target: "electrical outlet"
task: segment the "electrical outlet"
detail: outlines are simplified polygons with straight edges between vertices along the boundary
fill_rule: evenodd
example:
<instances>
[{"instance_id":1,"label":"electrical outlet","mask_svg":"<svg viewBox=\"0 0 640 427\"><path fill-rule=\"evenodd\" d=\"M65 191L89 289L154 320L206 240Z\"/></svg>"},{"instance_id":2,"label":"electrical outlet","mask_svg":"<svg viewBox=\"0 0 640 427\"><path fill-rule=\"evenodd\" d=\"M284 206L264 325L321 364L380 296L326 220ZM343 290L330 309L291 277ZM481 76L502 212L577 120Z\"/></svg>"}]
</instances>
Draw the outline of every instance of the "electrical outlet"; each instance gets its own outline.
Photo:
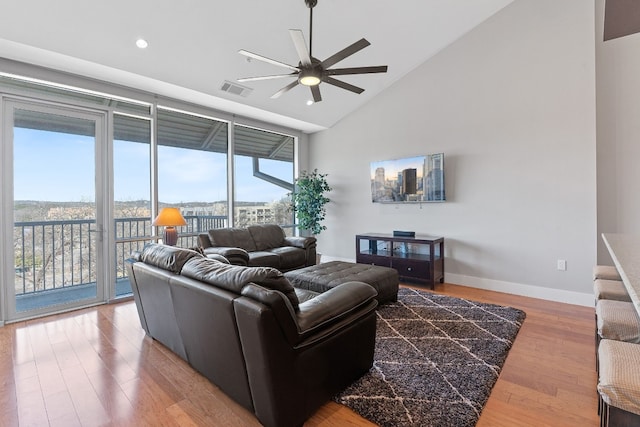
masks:
<instances>
[{"instance_id":1,"label":"electrical outlet","mask_svg":"<svg viewBox=\"0 0 640 427\"><path fill-rule=\"evenodd\" d=\"M567 267L567 263L566 260L562 260L560 259L558 260L557 261L557 270L564 271L566 271Z\"/></svg>"}]
</instances>

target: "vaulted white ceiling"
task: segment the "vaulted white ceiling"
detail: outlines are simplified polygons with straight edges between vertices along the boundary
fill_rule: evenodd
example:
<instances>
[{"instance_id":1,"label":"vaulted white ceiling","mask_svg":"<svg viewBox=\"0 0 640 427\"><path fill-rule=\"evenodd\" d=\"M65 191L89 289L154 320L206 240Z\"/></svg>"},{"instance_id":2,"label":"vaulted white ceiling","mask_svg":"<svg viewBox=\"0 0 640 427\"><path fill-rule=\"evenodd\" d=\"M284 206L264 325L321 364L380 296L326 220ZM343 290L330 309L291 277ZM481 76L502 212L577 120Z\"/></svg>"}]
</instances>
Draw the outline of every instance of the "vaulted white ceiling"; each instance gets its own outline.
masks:
<instances>
[{"instance_id":1,"label":"vaulted white ceiling","mask_svg":"<svg viewBox=\"0 0 640 427\"><path fill-rule=\"evenodd\" d=\"M287 29L301 29L309 41L309 11L303 0L241 0L227 1L201 0L112 0L107 2L68 0L7 0L0 15L0 56L83 75L195 102L229 112L310 132L330 127L514 0L319 0L314 10L313 37L313 56L322 60L363 37L372 44L333 67L389 65L387 74L340 76L342 80L366 89L360 96L324 83L320 85L323 101L312 105L305 105L311 97L310 89L299 85L276 100L269 97L294 78L260 81L241 84L253 89L246 98L220 90L224 80L233 82L240 77L287 73L286 69L240 56L238 50L243 49L296 66L299 60ZM146 50L138 49L134 43L141 36L150 43Z\"/></svg>"}]
</instances>

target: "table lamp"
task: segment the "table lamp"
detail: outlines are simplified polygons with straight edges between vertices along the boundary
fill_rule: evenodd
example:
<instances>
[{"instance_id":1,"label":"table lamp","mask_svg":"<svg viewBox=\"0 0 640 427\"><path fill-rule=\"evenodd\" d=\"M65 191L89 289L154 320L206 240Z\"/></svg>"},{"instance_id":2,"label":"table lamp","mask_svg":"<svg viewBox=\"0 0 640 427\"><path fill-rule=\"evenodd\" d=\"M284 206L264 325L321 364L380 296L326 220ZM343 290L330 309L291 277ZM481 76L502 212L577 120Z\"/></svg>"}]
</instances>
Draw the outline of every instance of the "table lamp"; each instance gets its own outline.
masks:
<instances>
[{"instance_id":1,"label":"table lamp","mask_svg":"<svg viewBox=\"0 0 640 427\"><path fill-rule=\"evenodd\" d=\"M163 240L166 245L174 246L177 242L178 236L175 226L183 226L188 225L181 214L178 208L162 208L152 224L152 226L164 226L164 236Z\"/></svg>"}]
</instances>

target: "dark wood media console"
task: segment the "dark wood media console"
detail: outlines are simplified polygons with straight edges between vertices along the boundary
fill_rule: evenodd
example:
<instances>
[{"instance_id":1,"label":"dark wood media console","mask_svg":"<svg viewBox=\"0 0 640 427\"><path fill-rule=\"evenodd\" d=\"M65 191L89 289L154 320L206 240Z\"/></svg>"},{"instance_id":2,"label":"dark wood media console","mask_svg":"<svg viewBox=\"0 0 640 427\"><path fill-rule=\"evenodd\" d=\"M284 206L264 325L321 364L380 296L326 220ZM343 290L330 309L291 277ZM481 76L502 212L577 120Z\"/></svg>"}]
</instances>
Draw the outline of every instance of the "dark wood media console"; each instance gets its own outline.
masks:
<instances>
[{"instance_id":1,"label":"dark wood media console","mask_svg":"<svg viewBox=\"0 0 640 427\"><path fill-rule=\"evenodd\" d=\"M415 281L428 286L433 289L436 282L444 283L444 238L424 235L417 235L413 237L399 237L388 234L369 233L356 236L356 263L369 264L393 268L397 270L401 280Z\"/></svg>"}]
</instances>

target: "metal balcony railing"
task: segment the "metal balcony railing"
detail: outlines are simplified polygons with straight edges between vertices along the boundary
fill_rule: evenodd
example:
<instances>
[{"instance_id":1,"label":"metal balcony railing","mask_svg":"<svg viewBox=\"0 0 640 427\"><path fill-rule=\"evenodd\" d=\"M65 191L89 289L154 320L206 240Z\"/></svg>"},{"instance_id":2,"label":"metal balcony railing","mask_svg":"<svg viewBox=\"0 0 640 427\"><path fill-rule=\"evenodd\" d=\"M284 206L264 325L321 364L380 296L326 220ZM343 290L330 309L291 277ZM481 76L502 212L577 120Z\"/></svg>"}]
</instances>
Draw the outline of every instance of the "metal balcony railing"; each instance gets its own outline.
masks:
<instances>
[{"instance_id":1,"label":"metal balcony railing","mask_svg":"<svg viewBox=\"0 0 640 427\"><path fill-rule=\"evenodd\" d=\"M23 295L95 283L97 279L96 244L96 220L55 220L53 221L40 221L18 222L14 224L15 278L15 295ZM116 218L113 225L115 236L115 258L116 280L126 279L125 261L133 251L142 249L145 244L154 240L150 218ZM197 235L210 229L227 227L227 216L185 216L188 225L179 228L179 236L178 247L198 247Z\"/></svg>"}]
</instances>

